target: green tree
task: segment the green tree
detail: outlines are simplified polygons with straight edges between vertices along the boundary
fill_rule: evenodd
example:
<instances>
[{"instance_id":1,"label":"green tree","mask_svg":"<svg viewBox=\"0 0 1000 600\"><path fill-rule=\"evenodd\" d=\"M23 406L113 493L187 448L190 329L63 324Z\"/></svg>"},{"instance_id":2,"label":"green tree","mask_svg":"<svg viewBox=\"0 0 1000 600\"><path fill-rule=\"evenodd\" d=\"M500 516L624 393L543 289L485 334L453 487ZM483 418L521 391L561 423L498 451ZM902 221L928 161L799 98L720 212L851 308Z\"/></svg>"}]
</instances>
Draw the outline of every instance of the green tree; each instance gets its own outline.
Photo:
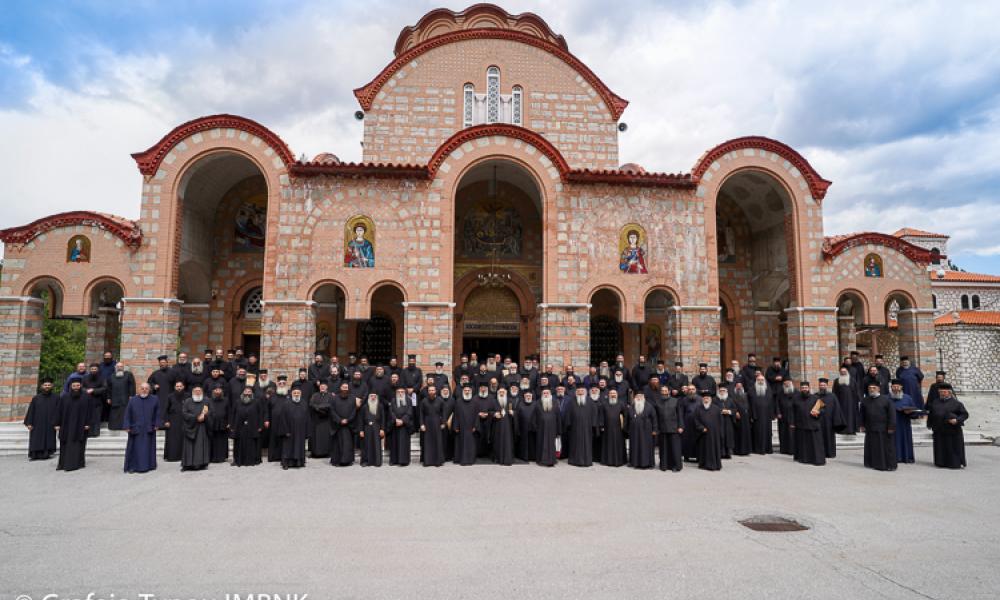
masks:
<instances>
[{"instance_id":1,"label":"green tree","mask_svg":"<svg viewBox=\"0 0 1000 600\"><path fill-rule=\"evenodd\" d=\"M66 377L75 369L76 364L84 360L87 327L86 322L78 319L67 319L55 317L50 309L51 296L47 291L42 293L45 304L39 372L39 382L46 377L52 377L57 390L61 390Z\"/></svg>"}]
</instances>

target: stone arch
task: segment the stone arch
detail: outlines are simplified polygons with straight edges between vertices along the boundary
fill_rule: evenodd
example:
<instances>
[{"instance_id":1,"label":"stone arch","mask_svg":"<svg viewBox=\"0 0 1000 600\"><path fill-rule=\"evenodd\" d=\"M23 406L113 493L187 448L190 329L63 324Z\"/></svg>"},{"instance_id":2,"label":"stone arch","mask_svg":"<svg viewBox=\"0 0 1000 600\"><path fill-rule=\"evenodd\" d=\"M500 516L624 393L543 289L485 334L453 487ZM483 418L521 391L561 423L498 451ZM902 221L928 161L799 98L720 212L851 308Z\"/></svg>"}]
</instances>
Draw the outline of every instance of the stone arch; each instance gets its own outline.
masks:
<instances>
[{"instance_id":1,"label":"stone arch","mask_svg":"<svg viewBox=\"0 0 1000 600\"><path fill-rule=\"evenodd\" d=\"M404 285L396 281L384 279L377 281L369 286L364 296L366 304L370 304L375 293L379 291L380 288L387 287L395 288L402 296L404 302L408 302L409 295Z\"/></svg>"},{"instance_id":2,"label":"stone arch","mask_svg":"<svg viewBox=\"0 0 1000 600\"><path fill-rule=\"evenodd\" d=\"M305 295L306 300L313 300L317 292L322 288L326 286L333 286L340 290L346 299L348 295L346 286L338 280L330 278L325 278L316 281L309 286Z\"/></svg>"},{"instance_id":3,"label":"stone arch","mask_svg":"<svg viewBox=\"0 0 1000 600\"><path fill-rule=\"evenodd\" d=\"M37 277L30 280L23 286L21 296L25 297L42 298L42 292L50 292L52 295L52 299L47 308L51 317L62 316L65 302L65 286L62 281L55 277L46 275Z\"/></svg>"},{"instance_id":4,"label":"stone arch","mask_svg":"<svg viewBox=\"0 0 1000 600\"><path fill-rule=\"evenodd\" d=\"M862 291L852 287L848 287L839 290L832 298L831 306L837 306L840 310L843 299L848 299L856 302L860 310L856 310L852 313L855 317L861 319L856 321L857 324L864 324L871 323L871 314L870 309L871 303L867 295Z\"/></svg>"},{"instance_id":5,"label":"stone arch","mask_svg":"<svg viewBox=\"0 0 1000 600\"><path fill-rule=\"evenodd\" d=\"M116 277L108 275L103 275L95 278L85 287L84 298L87 303L88 314L92 316L96 314L96 308L103 308L100 306L95 306L95 301L98 299L94 297L95 293L99 293L100 286L111 283L117 286L121 292L116 299L116 302L121 300L122 297L128 296L128 290L124 283ZM102 306L106 309L109 306ZM114 302L110 306L114 307Z\"/></svg>"}]
</instances>

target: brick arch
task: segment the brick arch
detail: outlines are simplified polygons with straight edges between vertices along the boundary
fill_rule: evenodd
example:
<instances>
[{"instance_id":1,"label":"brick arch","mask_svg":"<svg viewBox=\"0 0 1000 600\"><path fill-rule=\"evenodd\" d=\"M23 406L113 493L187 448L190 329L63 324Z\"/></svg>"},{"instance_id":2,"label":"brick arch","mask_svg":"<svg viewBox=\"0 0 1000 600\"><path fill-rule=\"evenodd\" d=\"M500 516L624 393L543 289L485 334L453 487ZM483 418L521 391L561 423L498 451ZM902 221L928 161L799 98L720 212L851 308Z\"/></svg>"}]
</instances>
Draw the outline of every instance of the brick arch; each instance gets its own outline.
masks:
<instances>
[{"instance_id":1,"label":"brick arch","mask_svg":"<svg viewBox=\"0 0 1000 600\"><path fill-rule=\"evenodd\" d=\"M837 306L839 309L839 302L844 295L856 297L861 303L860 310L862 319L862 323L866 324L871 322L871 300L865 292L853 287L840 288L832 297L832 301L828 306Z\"/></svg>"},{"instance_id":2,"label":"brick arch","mask_svg":"<svg viewBox=\"0 0 1000 600\"><path fill-rule=\"evenodd\" d=\"M703 178L711 169L716 170L718 161L728 154L740 152L750 152L759 151L769 153L782 159L784 168L796 177L800 175L804 178L812 196L817 202L821 202L832 182L828 180L823 179L807 160L791 147L779 141L761 136L748 136L730 140L716 146L708 151L700 157L691 173L697 178Z\"/></svg>"},{"instance_id":3,"label":"brick arch","mask_svg":"<svg viewBox=\"0 0 1000 600\"><path fill-rule=\"evenodd\" d=\"M397 289L401 294L403 298L403 302L409 302L409 294L403 284L397 281L386 279L382 279L371 284L364 294L365 302L370 308L374 295L381 287L391 287Z\"/></svg>"},{"instance_id":4,"label":"brick arch","mask_svg":"<svg viewBox=\"0 0 1000 600\"><path fill-rule=\"evenodd\" d=\"M305 299L308 301L312 301L316 293L322 288L326 286L331 285L340 290L344 297L346 303L348 298L349 298L346 286L338 280L330 278L323 278L311 284L306 292Z\"/></svg>"},{"instance_id":5,"label":"brick arch","mask_svg":"<svg viewBox=\"0 0 1000 600\"><path fill-rule=\"evenodd\" d=\"M900 297L906 300L910 304L907 306L901 306L900 309L907 309L918 308L920 307L911 293L901 288L894 288L893 290L888 292L885 296L883 303L884 312L888 311L888 306L891 299L896 296Z\"/></svg>"},{"instance_id":6,"label":"brick arch","mask_svg":"<svg viewBox=\"0 0 1000 600\"><path fill-rule=\"evenodd\" d=\"M586 295L586 301L588 304L592 303L593 296L598 292L602 290L607 290L615 294L619 302L619 323L625 322L626 315L628 314L627 309L628 304L624 293L617 285L606 283L597 283Z\"/></svg>"},{"instance_id":7,"label":"brick arch","mask_svg":"<svg viewBox=\"0 0 1000 600\"><path fill-rule=\"evenodd\" d=\"M88 308L91 315L96 314L95 308L93 305L92 295L95 289L101 284L110 282L118 285L122 292L123 298L129 296L129 288L118 278L111 275L99 275L93 279L84 287L83 298Z\"/></svg>"},{"instance_id":8,"label":"brick arch","mask_svg":"<svg viewBox=\"0 0 1000 600\"><path fill-rule=\"evenodd\" d=\"M867 304L866 325L885 325L885 310L877 310L889 295L898 290L903 291L913 306L919 308L931 306L930 289L930 282L925 269L920 263L914 262L903 250L880 246L877 242L867 245L856 245L843 249L837 254L828 258L822 265L827 277L838 284L825 295L826 306L834 306L841 291L851 289L861 295ZM865 277L863 273L863 257L874 250L882 256L884 266L883 277L877 278ZM902 270L894 273L898 269Z\"/></svg>"},{"instance_id":9,"label":"brick arch","mask_svg":"<svg viewBox=\"0 0 1000 600\"><path fill-rule=\"evenodd\" d=\"M62 315L66 301L66 285L57 277L50 275L43 275L32 278L22 288L21 296L26 297L34 297L31 292L38 284L44 282L54 284L54 288L58 295L57 302L57 307L53 309L53 314L58 315Z\"/></svg>"}]
</instances>

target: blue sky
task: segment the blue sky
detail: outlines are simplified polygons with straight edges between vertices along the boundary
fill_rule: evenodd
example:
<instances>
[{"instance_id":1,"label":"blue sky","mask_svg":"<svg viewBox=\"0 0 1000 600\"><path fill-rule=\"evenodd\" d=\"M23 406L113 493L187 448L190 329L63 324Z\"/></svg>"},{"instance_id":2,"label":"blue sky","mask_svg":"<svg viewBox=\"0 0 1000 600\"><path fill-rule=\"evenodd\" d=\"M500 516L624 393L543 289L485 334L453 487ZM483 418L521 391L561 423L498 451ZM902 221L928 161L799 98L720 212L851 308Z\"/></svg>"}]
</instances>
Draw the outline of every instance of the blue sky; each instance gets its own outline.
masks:
<instances>
[{"instance_id":1,"label":"blue sky","mask_svg":"<svg viewBox=\"0 0 1000 600\"><path fill-rule=\"evenodd\" d=\"M566 38L571 50L631 104L622 118L631 126L621 139L621 159L660 171L689 171L702 152L729 138L754 134L777 138L800 150L833 185L825 201L825 229L828 234L909 226L951 234L951 258L965 270L1000 272L1000 126L1000 27L1000 2L806 2L749 0L738 2L620 2L613 6L597 0L546 3L518 0L504 4L510 12L534 11ZM75 2L7 0L0 23L0 173L0 227L22 224L46 214L83 207L137 217L141 180L128 154L145 149L178 123L203 114L231 112L259 120L283 137L297 154L331 151L347 161L360 158L361 127L351 116L357 105L350 90L368 81L390 58L396 35L440 2L375 0L366 2L107 1Z\"/></svg>"}]
</instances>

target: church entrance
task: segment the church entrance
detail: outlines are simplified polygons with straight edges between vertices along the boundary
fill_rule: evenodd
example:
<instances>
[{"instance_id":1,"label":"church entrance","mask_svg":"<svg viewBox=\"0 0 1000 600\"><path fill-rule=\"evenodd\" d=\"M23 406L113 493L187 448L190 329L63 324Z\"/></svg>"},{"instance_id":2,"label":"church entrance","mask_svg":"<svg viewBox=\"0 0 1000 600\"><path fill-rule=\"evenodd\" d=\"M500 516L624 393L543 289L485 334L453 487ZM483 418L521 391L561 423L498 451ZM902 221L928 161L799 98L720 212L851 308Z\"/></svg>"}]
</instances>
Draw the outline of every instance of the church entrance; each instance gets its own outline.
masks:
<instances>
[{"instance_id":1,"label":"church entrance","mask_svg":"<svg viewBox=\"0 0 1000 600\"><path fill-rule=\"evenodd\" d=\"M532 174L519 165L503 159L491 159L471 167L459 182L455 203L455 307L454 359L457 364L459 353L497 354L522 363L525 356L538 354L539 334L536 318L537 306L541 301L543 276L543 238L541 194Z\"/></svg>"}]
</instances>

